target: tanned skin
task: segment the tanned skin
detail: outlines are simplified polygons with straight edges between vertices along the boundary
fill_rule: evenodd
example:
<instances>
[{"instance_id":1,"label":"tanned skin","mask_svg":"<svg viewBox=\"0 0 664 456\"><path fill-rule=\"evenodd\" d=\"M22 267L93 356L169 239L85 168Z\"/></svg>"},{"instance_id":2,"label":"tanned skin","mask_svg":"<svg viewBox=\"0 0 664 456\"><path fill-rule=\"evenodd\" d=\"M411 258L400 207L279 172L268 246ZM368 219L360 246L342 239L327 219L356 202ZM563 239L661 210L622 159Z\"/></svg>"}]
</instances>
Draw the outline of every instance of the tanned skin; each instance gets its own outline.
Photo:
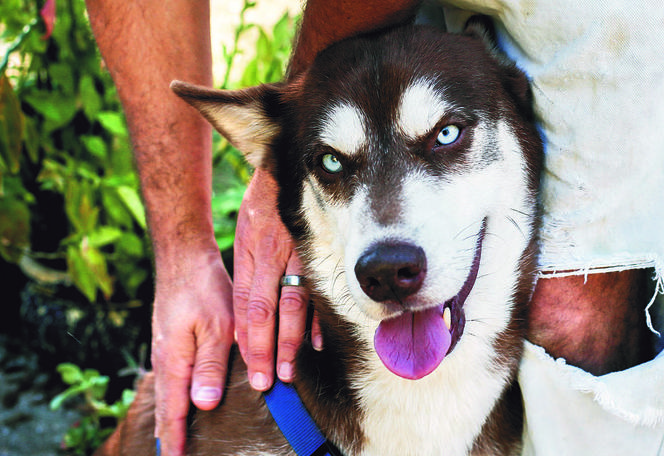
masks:
<instances>
[{"instance_id":1,"label":"tanned skin","mask_svg":"<svg viewBox=\"0 0 664 456\"><path fill-rule=\"evenodd\" d=\"M155 255L156 281L153 326L153 367L156 373L157 411L156 435L161 438L163 455L183 455L186 417L190 398L202 410L216 407L223 391L234 328L253 388L264 391L271 386L276 370L281 380L290 381L295 353L303 337L308 300L299 287L287 287L279 294L278 282L283 273L296 274L301 271L292 241L277 215L275 182L267 175L257 171L249 187L239 215L236 244L233 289L214 239L210 206L211 192L211 131L207 123L168 90L169 84L174 78L208 86L212 85L209 28L209 5L205 1L185 0L127 2L123 0L87 0L92 26L103 57L117 87L129 123ZM602 274L602 279L584 284L576 278L540 279L531 308L529 339L591 372L600 374L615 364L615 353L631 335L612 328L627 320L625 312L636 317L643 307L633 302L635 288L645 271ZM411 20L419 1L407 0L311 0L307 3L290 71L291 78L306 68L318 51L341 39ZM619 363L625 366L639 362L631 354ZM275 331L278 305L279 327L275 362ZM314 330L314 345L321 346L319 334Z\"/></svg>"}]
</instances>

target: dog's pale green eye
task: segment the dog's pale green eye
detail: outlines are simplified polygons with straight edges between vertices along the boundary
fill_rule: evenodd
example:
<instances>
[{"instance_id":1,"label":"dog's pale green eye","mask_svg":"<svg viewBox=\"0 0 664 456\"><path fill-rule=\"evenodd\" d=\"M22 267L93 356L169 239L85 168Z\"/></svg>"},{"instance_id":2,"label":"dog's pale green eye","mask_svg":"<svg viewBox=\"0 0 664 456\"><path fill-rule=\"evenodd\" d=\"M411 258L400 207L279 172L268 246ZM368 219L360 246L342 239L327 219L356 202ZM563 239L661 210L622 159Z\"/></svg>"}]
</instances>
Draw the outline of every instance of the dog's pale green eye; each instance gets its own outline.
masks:
<instances>
[{"instance_id":1,"label":"dog's pale green eye","mask_svg":"<svg viewBox=\"0 0 664 456\"><path fill-rule=\"evenodd\" d=\"M457 140L460 134L460 129L455 125L447 125L440 131L436 139L436 142L441 145L447 145L451 144Z\"/></svg>"},{"instance_id":2,"label":"dog's pale green eye","mask_svg":"<svg viewBox=\"0 0 664 456\"><path fill-rule=\"evenodd\" d=\"M341 171L343 167L338 159L335 155L329 153L322 156L322 166L324 170L330 173L337 173Z\"/></svg>"}]
</instances>

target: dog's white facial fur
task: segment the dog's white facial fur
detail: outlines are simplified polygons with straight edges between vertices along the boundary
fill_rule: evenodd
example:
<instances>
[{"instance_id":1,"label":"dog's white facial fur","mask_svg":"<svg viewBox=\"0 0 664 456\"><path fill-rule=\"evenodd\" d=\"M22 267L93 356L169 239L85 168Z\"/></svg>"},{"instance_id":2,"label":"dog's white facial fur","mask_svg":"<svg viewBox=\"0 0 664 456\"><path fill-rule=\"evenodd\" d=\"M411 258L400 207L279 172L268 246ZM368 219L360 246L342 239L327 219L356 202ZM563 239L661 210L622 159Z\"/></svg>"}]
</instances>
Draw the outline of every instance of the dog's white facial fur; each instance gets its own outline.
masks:
<instances>
[{"instance_id":1,"label":"dog's white facial fur","mask_svg":"<svg viewBox=\"0 0 664 456\"><path fill-rule=\"evenodd\" d=\"M407 87L402 94L398 110L397 125L403 134L409 138L416 139L430 132L438 123L449 110L451 106L447 104L439 91L435 89L433 82L427 79L421 79L416 81Z\"/></svg>"},{"instance_id":2,"label":"dog's white facial fur","mask_svg":"<svg viewBox=\"0 0 664 456\"><path fill-rule=\"evenodd\" d=\"M359 108L348 103L341 103L334 106L330 109L328 114L321 124L322 129L320 135L320 139L322 143L338 151L343 154L350 155L356 154L366 142L368 138L365 116Z\"/></svg>"}]
</instances>

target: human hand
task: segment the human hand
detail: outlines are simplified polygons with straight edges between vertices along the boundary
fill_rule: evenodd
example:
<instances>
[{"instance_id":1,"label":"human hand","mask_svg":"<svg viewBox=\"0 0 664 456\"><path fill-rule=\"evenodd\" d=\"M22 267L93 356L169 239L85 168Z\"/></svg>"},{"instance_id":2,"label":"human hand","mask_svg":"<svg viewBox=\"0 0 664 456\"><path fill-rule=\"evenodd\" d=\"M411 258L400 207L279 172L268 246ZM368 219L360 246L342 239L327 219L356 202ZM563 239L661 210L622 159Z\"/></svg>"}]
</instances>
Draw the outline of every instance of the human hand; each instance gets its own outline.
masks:
<instances>
[{"instance_id":1,"label":"human hand","mask_svg":"<svg viewBox=\"0 0 664 456\"><path fill-rule=\"evenodd\" d=\"M309 299L305 288L292 286L283 287L280 294L279 282L283 275L302 275L303 269L294 247L292 238L280 219L277 210L277 185L270 174L259 169L255 174L246 192L238 218L235 243L234 288L234 308L236 335L242 356L247 365L249 379L253 388L260 391L266 390L273 384L274 374L275 333L278 311L278 326L276 367L278 378L288 383L293 380L295 355L304 337ZM312 342L317 349L322 348L322 337L315 317L312 332Z\"/></svg>"},{"instance_id":2,"label":"human hand","mask_svg":"<svg viewBox=\"0 0 664 456\"><path fill-rule=\"evenodd\" d=\"M157 277L153 322L152 364L155 372L155 387L157 408L155 435L160 438L162 456L184 455L186 421L190 399L199 409L210 410L217 406L224 390L229 354L233 339L232 286L217 249L212 248L200 254L183 255L176 264Z\"/></svg>"}]
</instances>

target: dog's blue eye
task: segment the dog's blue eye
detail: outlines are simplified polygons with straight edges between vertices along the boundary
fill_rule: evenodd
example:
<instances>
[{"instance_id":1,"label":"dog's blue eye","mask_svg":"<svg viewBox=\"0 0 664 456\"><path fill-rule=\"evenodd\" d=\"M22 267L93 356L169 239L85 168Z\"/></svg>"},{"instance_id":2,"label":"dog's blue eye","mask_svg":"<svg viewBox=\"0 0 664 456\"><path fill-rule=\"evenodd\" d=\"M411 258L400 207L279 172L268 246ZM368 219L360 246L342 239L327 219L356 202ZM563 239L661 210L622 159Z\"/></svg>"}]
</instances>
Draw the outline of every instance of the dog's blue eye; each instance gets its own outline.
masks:
<instances>
[{"instance_id":1,"label":"dog's blue eye","mask_svg":"<svg viewBox=\"0 0 664 456\"><path fill-rule=\"evenodd\" d=\"M436 139L437 144L442 145L448 145L453 143L459 138L460 134L460 129L455 125L448 125L444 127L439 133Z\"/></svg>"},{"instance_id":2,"label":"dog's blue eye","mask_svg":"<svg viewBox=\"0 0 664 456\"><path fill-rule=\"evenodd\" d=\"M335 155L327 153L329 154L323 154L321 163L324 170L330 173L339 173L343 167L338 159Z\"/></svg>"}]
</instances>

